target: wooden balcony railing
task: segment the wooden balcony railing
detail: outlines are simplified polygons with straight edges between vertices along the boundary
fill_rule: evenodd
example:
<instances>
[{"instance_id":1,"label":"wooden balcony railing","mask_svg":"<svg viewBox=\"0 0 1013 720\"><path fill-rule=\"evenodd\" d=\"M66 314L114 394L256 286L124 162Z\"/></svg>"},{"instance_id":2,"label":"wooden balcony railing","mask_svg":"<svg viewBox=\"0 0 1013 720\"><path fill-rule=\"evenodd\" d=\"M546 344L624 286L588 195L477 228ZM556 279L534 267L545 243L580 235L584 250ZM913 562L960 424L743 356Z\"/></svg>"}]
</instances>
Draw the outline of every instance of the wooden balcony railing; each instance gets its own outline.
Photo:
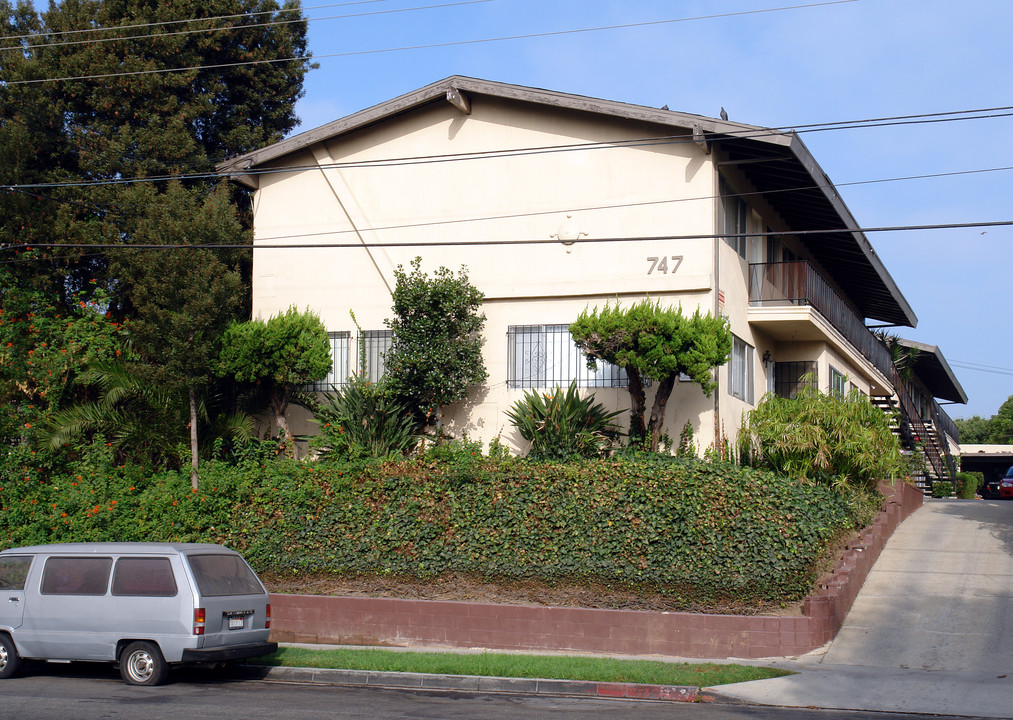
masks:
<instances>
[{"instance_id":1,"label":"wooden balcony railing","mask_svg":"<svg viewBox=\"0 0 1013 720\"><path fill-rule=\"evenodd\" d=\"M889 351L882 344L868 329L861 318L847 304L811 264L805 261L774 263L757 263L749 265L749 301L751 306L762 307L790 305L808 305L821 314L834 328L838 330L859 353L868 360L887 378L891 375L892 363Z\"/></svg>"}]
</instances>

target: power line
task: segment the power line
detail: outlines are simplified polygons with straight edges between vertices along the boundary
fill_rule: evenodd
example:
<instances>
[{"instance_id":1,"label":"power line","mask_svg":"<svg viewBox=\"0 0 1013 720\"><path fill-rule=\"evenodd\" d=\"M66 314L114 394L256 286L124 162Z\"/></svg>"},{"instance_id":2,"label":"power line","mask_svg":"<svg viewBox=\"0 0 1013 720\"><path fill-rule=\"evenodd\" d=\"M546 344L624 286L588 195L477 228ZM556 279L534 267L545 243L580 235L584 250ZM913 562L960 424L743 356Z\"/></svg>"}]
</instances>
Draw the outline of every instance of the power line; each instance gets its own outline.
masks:
<instances>
[{"instance_id":1,"label":"power line","mask_svg":"<svg viewBox=\"0 0 1013 720\"><path fill-rule=\"evenodd\" d=\"M946 223L923 225L886 226L862 228L839 228L811 230L774 231L746 233L707 233L678 235L583 238L573 240L574 244L618 243L754 237L805 236L862 232L875 233L1013 226L1013 220L962 223ZM558 245L561 241L557 239L532 239L419 241L409 242L375 242L262 244L255 241L252 250L274 249L287 249L416 248L482 246ZM2 251L24 251L39 248L60 248L136 250L205 249L245 249L251 246L231 244L142 244L109 243L83 244L60 243L28 243L1 247ZM371 229L359 228L360 232Z\"/></svg>"},{"instance_id":2,"label":"power line","mask_svg":"<svg viewBox=\"0 0 1013 720\"><path fill-rule=\"evenodd\" d=\"M0 51L15 50L19 51L87 44L92 45L103 43L132 40L161 38L195 34L222 32L234 30L243 30L325 20L346 19L444 8L493 2L495 0L461 0L442 4L356 13L315 18L304 18L256 23L237 24L215 27L201 28L126 36L82 39L40 44L1 46ZM129 26L111 26L104 28L95 28L99 31L117 31ZM197 22L205 19L195 18L173 22ZM228 18L248 17L245 15L222 16ZM158 25L155 23L139 27ZM270 13L254 13L257 15Z\"/></svg>"},{"instance_id":3,"label":"power line","mask_svg":"<svg viewBox=\"0 0 1013 720\"><path fill-rule=\"evenodd\" d=\"M502 158L573 151L686 144L697 142L683 135L673 135L612 142L605 141L522 148L498 151L486 151L420 156L408 156L375 160L353 161L273 168L185 173L135 178L111 178L87 181L68 181L55 183L13 184L0 185L0 189L42 189L66 187L87 187L105 185L121 185L139 182L163 182L171 180L205 180L242 175L264 175L296 172L302 170L366 168L438 163L467 160ZM930 113L794 126L793 132L802 133L832 129L852 129L860 127L874 127L922 118L927 122L940 122L954 120L993 119L997 117L1013 116L1013 105L990 108ZM710 142L718 142L745 139L757 139L786 133L786 128L766 128L724 133L719 137L708 138Z\"/></svg>"},{"instance_id":4,"label":"power line","mask_svg":"<svg viewBox=\"0 0 1013 720\"><path fill-rule=\"evenodd\" d=\"M113 30L131 30L144 28L168 26L196 22L207 22L259 16L264 15L280 14L312 10L387 2L390 0L358 0L353 2L347 2L316 6L264 11L213 16L202 18L191 18L106 27L84 28L60 31L48 31L44 34L48 36L59 36L77 34L86 34L106 32ZM10 40L21 40L39 37L39 33L32 34L8 36L3 39Z\"/></svg>"},{"instance_id":5,"label":"power line","mask_svg":"<svg viewBox=\"0 0 1013 720\"><path fill-rule=\"evenodd\" d=\"M375 232L451 225L553 215L563 212L589 212L679 203L709 201L717 198L713 195L698 196L587 206L568 206L567 208L450 219L443 219L434 221L372 227L367 230ZM979 174L1013 170L1013 166L954 171L837 183L837 187L850 187L864 185ZM107 204L101 205L89 205L27 191L22 188L7 186L9 191L46 201L88 207L97 211L115 214L120 210L119 206ZM774 190L739 193L728 195L738 197L765 196L816 189L818 185L805 185ZM357 230L332 230L315 233L267 237L260 240L276 240L350 234Z\"/></svg>"},{"instance_id":6,"label":"power line","mask_svg":"<svg viewBox=\"0 0 1013 720\"><path fill-rule=\"evenodd\" d=\"M336 53L310 55L216 64L86 75L45 78L26 80L0 81L9 85L20 85L67 81L94 80L152 74L160 74L290 62L295 62L426 49L431 49L489 43L562 36L577 34L638 28L685 22L716 19L837 5L855 2L860 0L826 0L820 2L778 7L669 19L564 30L435 43Z\"/></svg>"},{"instance_id":7,"label":"power line","mask_svg":"<svg viewBox=\"0 0 1013 720\"><path fill-rule=\"evenodd\" d=\"M1007 368L963 361L958 361L954 360L949 363L953 366L961 369L987 373L992 374L1008 376L1013 376L1013 368Z\"/></svg>"}]
</instances>

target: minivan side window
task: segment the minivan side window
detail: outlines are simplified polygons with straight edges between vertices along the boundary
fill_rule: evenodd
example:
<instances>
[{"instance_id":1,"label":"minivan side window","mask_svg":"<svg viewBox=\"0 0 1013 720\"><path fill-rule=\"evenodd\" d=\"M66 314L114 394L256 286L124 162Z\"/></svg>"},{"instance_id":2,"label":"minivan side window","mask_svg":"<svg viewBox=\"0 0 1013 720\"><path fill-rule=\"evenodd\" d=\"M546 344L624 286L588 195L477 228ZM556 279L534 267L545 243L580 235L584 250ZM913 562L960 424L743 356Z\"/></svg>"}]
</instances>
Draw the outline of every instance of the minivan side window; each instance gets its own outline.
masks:
<instances>
[{"instance_id":1,"label":"minivan side window","mask_svg":"<svg viewBox=\"0 0 1013 720\"><path fill-rule=\"evenodd\" d=\"M112 558L96 557L51 557L47 560L43 573L41 588L41 594L68 595L104 595L107 589L112 562Z\"/></svg>"},{"instance_id":2,"label":"minivan side window","mask_svg":"<svg viewBox=\"0 0 1013 720\"><path fill-rule=\"evenodd\" d=\"M177 588L169 558L161 557L130 557L117 560L113 575L112 588L112 595L120 596L174 597L177 593Z\"/></svg>"},{"instance_id":3,"label":"minivan side window","mask_svg":"<svg viewBox=\"0 0 1013 720\"><path fill-rule=\"evenodd\" d=\"M187 558L201 594L206 597L234 595L261 594L264 590L256 576L242 558L237 555L217 554L188 555Z\"/></svg>"},{"instance_id":4,"label":"minivan side window","mask_svg":"<svg viewBox=\"0 0 1013 720\"><path fill-rule=\"evenodd\" d=\"M32 560L32 556L5 556L0 558L0 590L24 590L24 586L28 571Z\"/></svg>"}]
</instances>

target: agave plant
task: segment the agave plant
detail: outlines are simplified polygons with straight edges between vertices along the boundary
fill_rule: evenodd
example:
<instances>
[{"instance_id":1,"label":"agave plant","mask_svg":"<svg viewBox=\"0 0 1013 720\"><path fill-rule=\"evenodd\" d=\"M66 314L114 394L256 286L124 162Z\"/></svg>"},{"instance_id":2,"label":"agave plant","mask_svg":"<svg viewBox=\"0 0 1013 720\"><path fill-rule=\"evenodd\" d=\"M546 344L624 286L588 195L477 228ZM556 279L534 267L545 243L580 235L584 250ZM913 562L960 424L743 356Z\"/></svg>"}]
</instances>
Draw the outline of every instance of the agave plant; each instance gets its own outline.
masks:
<instances>
[{"instance_id":1,"label":"agave plant","mask_svg":"<svg viewBox=\"0 0 1013 720\"><path fill-rule=\"evenodd\" d=\"M348 384L324 396L315 409L315 420L322 430L315 443L319 456L380 457L397 453L406 454L418 445L419 438L411 411L390 398L382 384L372 383L357 375L351 378Z\"/></svg>"},{"instance_id":2,"label":"agave plant","mask_svg":"<svg viewBox=\"0 0 1013 720\"><path fill-rule=\"evenodd\" d=\"M516 402L507 414L523 438L532 443L528 457L539 459L564 459L574 457L598 457L607 454L615 441L622 434L620 427L613 421L622 411L608 411L603 405L594 402L593 395L581 399L575 381L565 391L558 386L545 395L534 392L527 392L523 399Z\"/></svg>"}]
</instances>

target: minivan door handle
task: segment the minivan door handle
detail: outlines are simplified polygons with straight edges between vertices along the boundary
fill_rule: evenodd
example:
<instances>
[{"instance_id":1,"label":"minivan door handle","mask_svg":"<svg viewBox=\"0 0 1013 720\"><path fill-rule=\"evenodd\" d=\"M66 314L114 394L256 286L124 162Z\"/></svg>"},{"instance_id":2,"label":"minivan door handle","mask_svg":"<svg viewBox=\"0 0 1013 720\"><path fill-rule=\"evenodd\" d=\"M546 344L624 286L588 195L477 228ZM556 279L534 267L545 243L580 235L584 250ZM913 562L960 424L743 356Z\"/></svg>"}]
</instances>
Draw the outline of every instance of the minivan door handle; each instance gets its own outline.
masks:
<instances>
[{"instance_id":1,"label":"minivan door handle","mask_svg":"<svg viewBox=\"0 0 1013 720\"><path fill-rule=\"evenodd\" d=\"M20 602L20 598L15 596L16 597L9 597L9 601L15 603Z\"/></svg>"}]
</instances>

